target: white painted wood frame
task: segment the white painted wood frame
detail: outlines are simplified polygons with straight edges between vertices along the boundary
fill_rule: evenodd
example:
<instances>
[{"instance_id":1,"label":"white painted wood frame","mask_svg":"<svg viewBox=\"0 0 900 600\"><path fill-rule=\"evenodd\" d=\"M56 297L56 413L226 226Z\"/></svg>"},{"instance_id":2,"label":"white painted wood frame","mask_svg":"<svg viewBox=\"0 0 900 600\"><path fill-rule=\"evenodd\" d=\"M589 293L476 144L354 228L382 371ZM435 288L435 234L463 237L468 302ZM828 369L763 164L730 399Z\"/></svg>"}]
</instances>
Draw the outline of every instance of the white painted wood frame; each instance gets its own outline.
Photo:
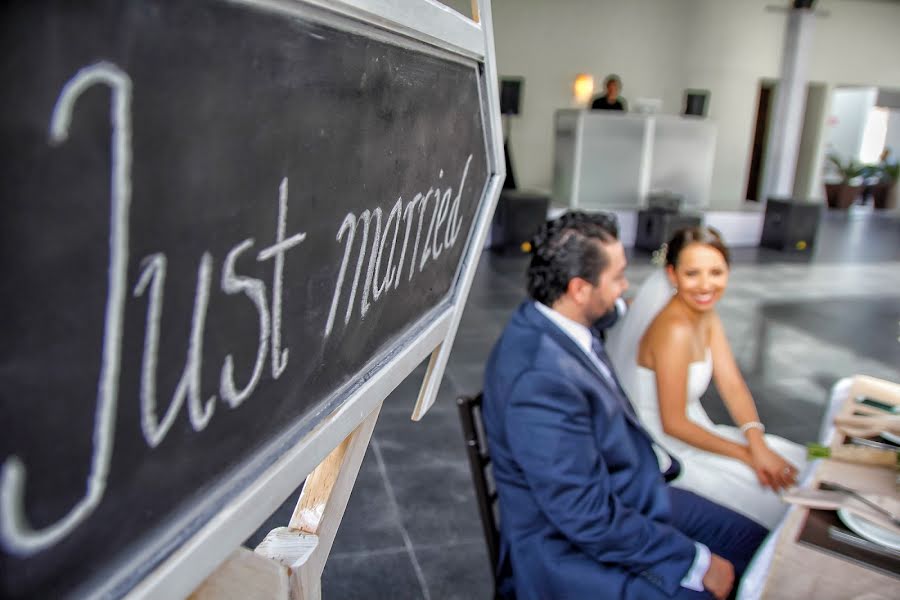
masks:
<instances>
[{"instance_id":1,"label":"white painted wood frame","mask_svg":"<svg viewBox=\"0 0 900 600\"><path fill-rule=\"evenodd\" d=\"M225 0L301 17L312 7L360 21L360 30L377 37L379 29L426 43L442 54L478 63L483 73L482 101L490 174L464 255L450 306L445 305L423 318L413 340L383 363L373 376L362 383L335 411L322 419L313 431L289 447L245 489L127 594L128 598L141 599L197 597L284 598L319 599L321 574L383 401L428 355L431 359L411 418L419 421L433 404L445 369L505 175L490 0L472 0L475 19L468 18L434 0ZM315 533L301 532L301 520L294 519L289 528L275 529L255 553L240 546L316 468L322 469L330 491ZM313 492L304 490L299 505ZM289 552L277 542L288 540ZM332 462L320 465L331 454Z\"/></svg>"}]
</instances>

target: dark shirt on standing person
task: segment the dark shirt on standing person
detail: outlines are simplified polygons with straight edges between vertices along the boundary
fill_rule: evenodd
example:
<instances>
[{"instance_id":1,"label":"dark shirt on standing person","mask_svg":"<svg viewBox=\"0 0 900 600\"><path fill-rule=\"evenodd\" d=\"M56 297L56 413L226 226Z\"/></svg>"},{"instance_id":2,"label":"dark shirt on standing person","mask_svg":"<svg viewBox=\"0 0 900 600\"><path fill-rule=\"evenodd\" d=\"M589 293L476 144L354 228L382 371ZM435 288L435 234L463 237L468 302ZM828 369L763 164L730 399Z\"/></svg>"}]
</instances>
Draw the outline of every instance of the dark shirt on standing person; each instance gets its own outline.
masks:
<instances>
[{"instance_id":1,"label":"dark shirt on standing person","mask_svg":"<svg viewBox=\"0 0 900 600\"><path fill-rule=\"evenodd\" d=\"M609 102L606 95L594 99L591 105L591 110L612 110L625 111L626 109L624 101L621 98L617 98L614 102Z\"/></svg>"}]
</instances>

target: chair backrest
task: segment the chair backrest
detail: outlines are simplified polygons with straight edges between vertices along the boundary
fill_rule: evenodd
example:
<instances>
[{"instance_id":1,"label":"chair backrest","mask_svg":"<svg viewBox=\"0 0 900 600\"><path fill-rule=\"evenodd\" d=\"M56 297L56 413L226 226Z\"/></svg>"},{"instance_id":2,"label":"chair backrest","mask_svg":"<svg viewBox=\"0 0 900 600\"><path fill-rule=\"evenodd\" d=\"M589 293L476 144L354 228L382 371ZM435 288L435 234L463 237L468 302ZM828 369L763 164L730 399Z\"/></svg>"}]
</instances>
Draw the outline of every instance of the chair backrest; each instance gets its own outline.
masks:
<instances>
[{"instance_id":1,"label":"chair backrest","mask_svg":"<svg viewBox=\"0 0 900 600\"><path fill-rule=\"evenodd\" d=\"M474 485L485 538L491 562L492 574L496 577L499 552L499 534L497 504L497 496L482 418L482 393L475 396L464 396L457 399L458 407L464 435L467 454Z\"/></svg>"}]
</instances>

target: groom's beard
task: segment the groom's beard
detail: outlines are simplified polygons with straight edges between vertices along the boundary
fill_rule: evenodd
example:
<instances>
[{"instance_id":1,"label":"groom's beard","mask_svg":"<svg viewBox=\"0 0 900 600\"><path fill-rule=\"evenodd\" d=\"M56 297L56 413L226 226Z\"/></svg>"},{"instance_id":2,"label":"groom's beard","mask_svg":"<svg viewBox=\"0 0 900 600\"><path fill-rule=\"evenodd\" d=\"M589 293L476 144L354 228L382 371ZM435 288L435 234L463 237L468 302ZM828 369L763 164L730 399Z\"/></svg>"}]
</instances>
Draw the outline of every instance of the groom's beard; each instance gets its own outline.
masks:
<instances>
[{"instance_id":1,"label":"groom's beard","mask_svg":"<svg viewBox=\"0 0 900 600\"><path fill-rule=\"evenodd\" d=\"M619 315L614 304L610 309L596 320L592 326L595 331L601 332L615 324Z\"/></svg>"}]
</instances>

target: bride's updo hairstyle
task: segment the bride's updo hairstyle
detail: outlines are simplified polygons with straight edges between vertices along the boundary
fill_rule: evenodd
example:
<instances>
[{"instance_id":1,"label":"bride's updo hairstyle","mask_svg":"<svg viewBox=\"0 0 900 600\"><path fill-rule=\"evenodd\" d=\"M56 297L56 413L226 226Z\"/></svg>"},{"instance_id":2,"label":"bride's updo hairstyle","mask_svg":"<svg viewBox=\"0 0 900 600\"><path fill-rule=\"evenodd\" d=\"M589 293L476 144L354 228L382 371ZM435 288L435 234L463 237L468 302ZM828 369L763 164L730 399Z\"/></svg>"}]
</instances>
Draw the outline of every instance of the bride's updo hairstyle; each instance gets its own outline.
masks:
<instances>
[{"instance_id":1,"label":"bride's updo hairstyle","mask_svg":"<svg viewBox=\"0 0 900 600\"><path fill-rule=\"evenodd\" d=\"M682 229L676 232L672 238L666 245L665 261L667 266L671 266L673 269L677 267L679 255L684 248L689 245L695 243L703 244L711 247L715 249L724 257L726 264L730 265L730 256L728 248L724 243L720 234L716 229L709 227L701 226Z\"/></svg>"}]
</instances>

